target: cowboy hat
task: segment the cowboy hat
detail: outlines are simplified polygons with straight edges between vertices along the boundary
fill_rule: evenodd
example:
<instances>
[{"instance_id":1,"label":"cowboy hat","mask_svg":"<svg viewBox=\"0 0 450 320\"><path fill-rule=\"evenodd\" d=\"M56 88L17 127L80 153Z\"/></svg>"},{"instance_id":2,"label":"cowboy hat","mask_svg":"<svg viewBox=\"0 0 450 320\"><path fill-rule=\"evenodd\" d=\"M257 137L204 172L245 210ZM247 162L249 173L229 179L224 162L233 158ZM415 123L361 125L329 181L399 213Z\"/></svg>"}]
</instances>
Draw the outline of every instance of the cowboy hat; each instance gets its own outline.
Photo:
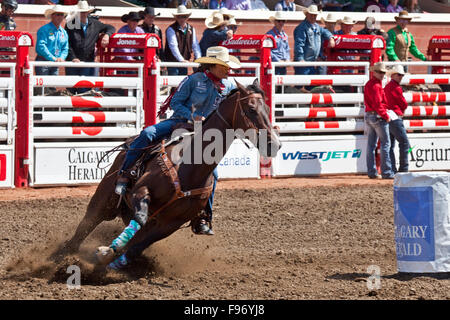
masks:
<instances>
[{"instance_id":1,"label":"cowboy hat","mask_svg":"<svg viewBox=\"0 0 450 320\"><path fill-rule=\"evenodd\" d=\"M397 74L404 75L407 73L404 70L403 66L401 65L395 65L390 69L388 70L388 74L390 75Z\"/></svg>"},{"instance_id":2,"label":"cowboy hat","mask_svg":"<svg viewBox=\"0 0 450 320\"><path fill-rule=\"evenodd\" d=\"M121 21L126 23L127 22L130 20L139 21L143 19L143 18L138 12L132 11L127 14L126 14L121 17Z\"/></svg>"},{"instance_id":3,"label":"cowboy hat","mask_svg":"<svg viewBox=\"0 0 450 320\"><path fill-rule=\"evenodd\" d=\"M283 21L287 20L283 12L284 11L276 11L274 15L269 17L269 21L272 23L275 23L273 22L277 20L281 20Z\"/></svg>"},{"instance_id":4,"label":"cowboy hat","mask_svg":"<svg viewBox=\"0 0 450 320\"><path fill-rule=\"evenodd\" d=\"M338 22L338 18L332 13L329 13L326 18L323 18L321 19L322 23L336 23Z\"/></svg>"},{"instance_id":5,"label":"cowboy hat","mask_svg":"<svg viewBox=\"0 0 450 320\"><path fill-rule=\"evenodd\" d=\"M155 9L153 7L147 6L144 10L139 12L139 15L140 13L142 17L145 17L145 15L155 16L154 17L161 15L159 14L161 13L155 14Z\"/></svg>"},{"instance_id":6,"label":"cowboy hat","mask_svg":"<svg viewBox=\"0 0 450 320\"><path fill-rule=\"evenodd\" d=\"M239 68L241 64L239 60L235 57L229 54L229 52L227 48L219 46L216 46L207 48L206 57L202 57L195 60L194 63L207 64L217 64L225 66L234 69Z\"/></svg>"},{"instance_id":7,"label":"cowboy hat","mask_svg":"<svg viewBox=\"0 0 450 320\"><path fill-rule=\"evenodd\" d=\"M228 23L228 22L224 20L224 18L222 14L218 12L214 12L211 16L205 19L205 24L208 29L213 29L220 26L229 24Z\"/></svg>"},{"instance_id":8,"label":"cowboy hat","mask_svg":"<svg viewBox=\"0 0 450 320\"><path fill-rule=\"evenodd\" d=\"M396 20L403 19L410 20L414 18L418 18L416 17L409 16L408 12L404 10L400 12L399 12L398 16L395 16L394 19Z\"/></svg>"},{"instance_id":9,"label":"cowboy hat","mask_svg":"<svg viewBox=\"0 0 450 320\"><path fill-rule=\"evenodd\" d=\"M65 17L66 15L67 17L68 13L63 6L62 6L58 4L51 8L46 10L44 14L44 15L46 18L50 18L53 13L63 13Z\"/></svg>"},{"instance_id":10,"label":"cowboy hat","mask_svg":"<svg viewBox=\"0 0 450 320\"><path fill-rule=\"evenodd\" d=\"M172 14L174 17L181 16L187 16L189 17L192 13L191 11L186 8L186 6L182 5L181 5L177 7L177 9L176 13L172 13Z\"/></svg>"},{"instance_id":11,"label":"cowboy hat","mask_svg":"<svg viewBox=\"0 0 450 320\"><path fill-rule=\"evenodd\" d=\"M238 26L242 25L242 22L237 23L234 17L232 18L230 18L228 22L228 25L233 26Z\"/></svg>"},{"instance_id":12,"label":"cowboy hat","mask_svg":"<svg viewBox=\"0 0 450 320\"><path fill-rule=\"evenodd\" d=\"M309 7L304 9L303 12L306 16L306 12L307 13L314 15L317 15L321 13L321 11L319 11L317 5L310 5Z\"/></svg>"},{"instance_id":13,"label":"cowboy hat","mask_svg":"<svg viewBox=\"0 0 450 320\"><path fill-rule=\"evenodd\" d=\"M230 14L229 10L226 7L222 7L219 11L215 11L221 13L224 17L225 19L229 18L228 19L234 18L234 15Z\"/></svg>"},{"instance_id":14,"label":"cowboy hat","mask_svg":"<svg viewBox=\"0 0 450 320\"><path fill-rule=\"evenodd\" d=\"M92 12L95 8L89 5L87 1L79 1L76 6L76 11L79 12Z\"/></svg>"},{"instance_id":15,"label":"cowboy hat","mask_svg":"<svg viewBox=\"0 0 450 320\"><path fill-rule=\"evenodd\" d=\"M352 19L352 18L348 16L344 16L344 18L343 19L339 19L339 23L348 25L352 25L356 24L356 21Z\"/></svg>"},{"instance_id":16,"label":"cowboy hat","mask_svg":"<svg viewBox=\"0 0 450 320\"><path fill-rule=\"evenodd\" d=\"M386 72L388 71L386 68L385 64L382 62L378 62L376 63L368 69L371 71L375 71Z\"/></svg>"}]
</instances>

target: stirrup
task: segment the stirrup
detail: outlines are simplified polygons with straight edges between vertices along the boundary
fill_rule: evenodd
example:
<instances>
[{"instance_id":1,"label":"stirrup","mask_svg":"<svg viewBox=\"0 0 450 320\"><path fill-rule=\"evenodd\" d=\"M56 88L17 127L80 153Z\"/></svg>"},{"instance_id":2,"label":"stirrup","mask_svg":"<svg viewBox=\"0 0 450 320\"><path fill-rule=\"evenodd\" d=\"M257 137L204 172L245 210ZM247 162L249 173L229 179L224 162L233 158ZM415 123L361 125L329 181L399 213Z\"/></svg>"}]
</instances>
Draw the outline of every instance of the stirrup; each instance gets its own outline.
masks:
<instances>
[{"instance_id":1,"label":"stirrup","mask_svg":"<svg viewBox=\"0 0 450 320\"><path fill-rule=\"evenodd\" d=\"M121 173L121 174L117 180L115 189L115 193L119 195L124 196L126 193L127 189L130 179L127 177L122 174L124 173Z\"/></svg>"}]
</instances>

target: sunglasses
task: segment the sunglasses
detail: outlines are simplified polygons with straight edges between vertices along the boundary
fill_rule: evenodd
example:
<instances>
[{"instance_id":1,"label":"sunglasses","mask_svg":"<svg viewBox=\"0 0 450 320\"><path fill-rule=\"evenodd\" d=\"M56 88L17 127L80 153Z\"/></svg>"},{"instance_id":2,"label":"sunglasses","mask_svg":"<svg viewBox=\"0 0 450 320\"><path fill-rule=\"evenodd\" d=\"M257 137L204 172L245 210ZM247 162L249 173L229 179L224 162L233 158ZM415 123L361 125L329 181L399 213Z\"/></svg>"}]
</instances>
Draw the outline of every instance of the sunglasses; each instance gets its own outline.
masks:
<instances>
[{"instance_id":1,"label":"sunglasses","mask_svg":"<svg viewBox=\"0 0 450 320\"><path fill-rule=\"evenodd\" d=\"M62 13L54 13L55 16L63 16L66 14Z\"/></svg>"},{"instance_id":2,"label":"sunglasses","mask_svg":"<svg viewBox=\"0 0 450 320\"><path fill-rule=\"evenodd\" d=\"M286 20L274 20L278 23L286 23Z\"/></svg>"},{"instance_id":3,"label":"sunglasses","mask_svg":"<svg viewBox=\"0 0 450 320\"><path fill-rule=\"evenodd\" d=\"M375 72L380 74L384 74L387 72L377 70Z\"/></svg>"}]
</instances>

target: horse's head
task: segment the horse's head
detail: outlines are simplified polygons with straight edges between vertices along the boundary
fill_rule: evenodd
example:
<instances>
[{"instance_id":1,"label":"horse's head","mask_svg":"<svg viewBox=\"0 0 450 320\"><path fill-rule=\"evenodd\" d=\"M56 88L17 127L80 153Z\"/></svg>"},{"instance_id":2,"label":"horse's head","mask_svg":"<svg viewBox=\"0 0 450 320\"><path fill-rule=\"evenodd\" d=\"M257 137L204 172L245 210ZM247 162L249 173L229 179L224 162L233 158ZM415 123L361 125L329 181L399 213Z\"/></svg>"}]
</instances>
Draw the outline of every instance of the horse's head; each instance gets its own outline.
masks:
<instances>
[{"instance_id":1,"label":"horse's head","mask_svg":"<svg viewBox=\"0 0 450 320\"><path fill-rule=\"evenodd\" d=\"M242 129L244 132L244 136L255 144L263 156L272 157L276 156L277 152L281 148L281 144L278 133L271 124L269 117L270 108L265 103L264 91L260 88L258 80L255 80L252 85L245 87L236 81L238 92L236 99L233 117L233 123L234 129Z\"/></svg>"}]
</instances>

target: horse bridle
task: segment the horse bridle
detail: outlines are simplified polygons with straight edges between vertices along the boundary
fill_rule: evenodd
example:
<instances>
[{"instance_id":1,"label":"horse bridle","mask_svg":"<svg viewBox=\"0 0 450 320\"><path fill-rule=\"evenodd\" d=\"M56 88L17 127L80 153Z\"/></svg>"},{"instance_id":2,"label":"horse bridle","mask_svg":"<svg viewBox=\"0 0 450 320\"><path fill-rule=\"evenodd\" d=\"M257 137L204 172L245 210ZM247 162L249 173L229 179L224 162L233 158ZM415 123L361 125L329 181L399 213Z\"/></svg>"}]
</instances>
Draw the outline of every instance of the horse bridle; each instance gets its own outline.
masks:
<instances>
[{"instance_id":1,"label":"horse bridle","mask_svg":"<svg viewBox=\"0 0 450 320\"><path fill-rule=\"evenodd\" d=\"M263 97L258 93L254 92L242 98L239 98L234 106L232 122L231 126L228 121L223 117L218 108L215 111L221 120L230 128L234 128L236 115L238 106L244 121L247 127L254 129L259 133L259 129L250 121L248 117L243 110L241 103L241 101L243 101L252 98L256 96L260 97L262 99Z\"/></svg>"}]
</instances>

